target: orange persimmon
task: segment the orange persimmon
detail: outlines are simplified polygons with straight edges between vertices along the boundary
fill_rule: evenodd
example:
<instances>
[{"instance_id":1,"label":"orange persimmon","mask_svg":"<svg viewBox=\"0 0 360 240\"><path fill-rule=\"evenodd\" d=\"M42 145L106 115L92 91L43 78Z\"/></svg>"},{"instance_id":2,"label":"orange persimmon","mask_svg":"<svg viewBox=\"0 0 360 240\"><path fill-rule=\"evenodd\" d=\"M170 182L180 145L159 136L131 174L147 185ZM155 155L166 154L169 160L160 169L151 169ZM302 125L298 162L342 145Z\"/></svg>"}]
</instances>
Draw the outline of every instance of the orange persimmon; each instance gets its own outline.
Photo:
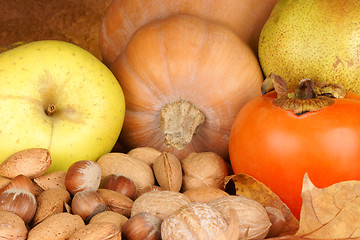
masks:
<instances>
[{"instance_id":1,"label":"orange persimmon","mask_svg":"<svg viewBox=\"0 0 360 240\"><path fill-rule=\"evenodd\" d=\"M245 173L252 176L272 189L288 206L295 216L299 217L302 202L301 195L303 176L307 173L317 187L325 187L341 181L350 180L360 180L360 96L353 93L347 92L344 98L331 98L332 104L321 109L297 114L274 104L274 100L280 95L275 92L269 92L250 101L239 111L233 123L229 140L229 151L231 163L234 173Z\"/></svg>"}]
</instances>

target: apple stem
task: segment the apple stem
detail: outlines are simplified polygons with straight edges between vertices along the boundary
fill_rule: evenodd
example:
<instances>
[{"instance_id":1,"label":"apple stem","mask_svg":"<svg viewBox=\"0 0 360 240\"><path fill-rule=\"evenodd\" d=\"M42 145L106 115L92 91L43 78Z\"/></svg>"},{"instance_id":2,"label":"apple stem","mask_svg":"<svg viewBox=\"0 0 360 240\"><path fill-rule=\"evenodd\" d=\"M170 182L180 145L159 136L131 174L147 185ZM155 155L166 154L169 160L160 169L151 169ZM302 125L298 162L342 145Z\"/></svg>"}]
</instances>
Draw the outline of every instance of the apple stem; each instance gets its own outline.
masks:
<instances>
[{"instance_id":1,"label":"apple stem","mask_svg":"<svg viewBox=\"0 0 360 240\"><path fill-rule=\"evenodd\" d=\"M55 105L51 104L49 104L45 110L46 115L51 116L51 115L56 109Z\"/></svg>"}]
</instances>

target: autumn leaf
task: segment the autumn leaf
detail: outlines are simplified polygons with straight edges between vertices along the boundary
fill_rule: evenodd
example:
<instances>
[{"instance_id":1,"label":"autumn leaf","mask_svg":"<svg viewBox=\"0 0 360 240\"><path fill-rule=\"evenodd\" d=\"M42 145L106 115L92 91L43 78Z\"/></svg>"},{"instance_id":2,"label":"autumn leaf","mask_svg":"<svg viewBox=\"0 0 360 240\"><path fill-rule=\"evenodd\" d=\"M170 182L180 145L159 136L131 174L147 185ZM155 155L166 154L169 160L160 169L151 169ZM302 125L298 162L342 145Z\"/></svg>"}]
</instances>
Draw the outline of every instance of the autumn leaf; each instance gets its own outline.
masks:
<instances>
[{"instance_id":1,"label":"autumn leaf","mask_svg":"<svg viewBox=\"0 0 360 240\"><path fill-rule=\"evenodd\" d=\"M297 219L291 212L284 202L269 188L267 186L256 179L246 174L240 174L228 176L225 180L225 185L227 189L232 185L235 189L235 194L245 196L252 199L257 201L265 207L272 207L280 210L285 218L285 223L282 227L279 236L289 235L293 235L297 232L299 227L299 223Z\"/></svg>"},{"instance_id":2,"label":"autumn leaf","mask_svg":"<svg viewBox=\"0 0 360 240\"><path fill-rule=\"evenodd\" d=\"M294 235L302 239L346 239L360 239L360 181L346 181L337 183L326 188L321 189L314 186L306 173L303 182L303 188L302 193L303 203L300 218L300 226L299 231Z\"/></svg>"}]
</instances>

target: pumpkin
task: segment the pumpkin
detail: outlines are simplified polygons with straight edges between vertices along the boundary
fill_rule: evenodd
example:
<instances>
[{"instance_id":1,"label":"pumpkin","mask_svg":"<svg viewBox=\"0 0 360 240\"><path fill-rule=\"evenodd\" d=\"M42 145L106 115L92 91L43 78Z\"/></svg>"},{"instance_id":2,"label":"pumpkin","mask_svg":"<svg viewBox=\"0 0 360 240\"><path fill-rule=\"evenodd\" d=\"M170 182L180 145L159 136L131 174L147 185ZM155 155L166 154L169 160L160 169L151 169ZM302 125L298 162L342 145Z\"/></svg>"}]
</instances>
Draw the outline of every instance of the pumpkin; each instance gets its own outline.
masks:
<instances>
[{"instance_id":1,"label":"pumpkin","mask_svg":"<svg viewBox=\"0 0 360 240\"><path fill-rule=\"evenodd\" d=\"M115 60L111 69L122 87L124 92L126 103L126 114L123 128L119 141L130 149L143 146L153 147L161 151L171 152L181 159L192 152L214 151L225 158L228 154L228 137L235 115L246 102L255 97L261 95L260 89L263 79L262 73L256 57L249 47L231 30L220 24L190 15L176 15L163 19L154 21L140 28L134 35L124 50Z\"/></svg>"},{"instance_id":2,"label":"pumpkin","mask_svg":"<svg viewBox=\"0 0 360 240\"><path fill-rule=\"evenodd\" d=\"M278 0L182 0L139 0L135 1L123 0L113 0L107 10L102 22L99 39L101 51L104 63L110 65L124 48L135 31L142 26L156 19L162 18L181 13L190 14L221 23L231 28L239 36L257 53L258 38L261 30L271 11Z\"/></svg>"}]
</instances>

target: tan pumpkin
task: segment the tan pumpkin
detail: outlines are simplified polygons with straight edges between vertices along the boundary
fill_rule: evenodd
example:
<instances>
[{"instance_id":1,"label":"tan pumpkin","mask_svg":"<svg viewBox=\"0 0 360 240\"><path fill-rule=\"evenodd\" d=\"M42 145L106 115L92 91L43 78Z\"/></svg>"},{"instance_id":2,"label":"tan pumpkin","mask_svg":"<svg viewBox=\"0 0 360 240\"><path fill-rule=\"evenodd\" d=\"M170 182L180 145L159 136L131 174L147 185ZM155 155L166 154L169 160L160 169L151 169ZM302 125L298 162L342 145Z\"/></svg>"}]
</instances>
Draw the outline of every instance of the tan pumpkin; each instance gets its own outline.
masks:
<instances>
[{"instance_id":1,"label":"tan pumpkin","mask_svg":"<svg viewBox=\"0 0 360 240\"><path fill-rule=\"evenodd\" d=\"M256 57L249 47L231 30L220 24L190 15L176 15L165 19L155 21L142 27L135 33L125 49L114 62L112 70L123 88L126 101L126 115L119 141L130 148L145 146L152 147L161 151L171 152L181 159L191 152L214 151L226 159L228 154L228 140L230 129L236 113L247 101L259 95L263 77Z\"/></svg>"},{"instance_id":2,"label":"tan pumpkin","mask_svg":"<svg viewBox=\"0 0 360 240\"><path fill-rule=\"evenodd\" d=\"M186 14L190 14L222 23L230 28L234 31L257 53L258 38L261 30L271 11L278 0L113 0L107 11L102 23L99 39L101 52L103 57L103 61L109 66L123 49L135 31L142 26L156 19L162 18L181 13Z\"/></svg>"}]
</instances>

